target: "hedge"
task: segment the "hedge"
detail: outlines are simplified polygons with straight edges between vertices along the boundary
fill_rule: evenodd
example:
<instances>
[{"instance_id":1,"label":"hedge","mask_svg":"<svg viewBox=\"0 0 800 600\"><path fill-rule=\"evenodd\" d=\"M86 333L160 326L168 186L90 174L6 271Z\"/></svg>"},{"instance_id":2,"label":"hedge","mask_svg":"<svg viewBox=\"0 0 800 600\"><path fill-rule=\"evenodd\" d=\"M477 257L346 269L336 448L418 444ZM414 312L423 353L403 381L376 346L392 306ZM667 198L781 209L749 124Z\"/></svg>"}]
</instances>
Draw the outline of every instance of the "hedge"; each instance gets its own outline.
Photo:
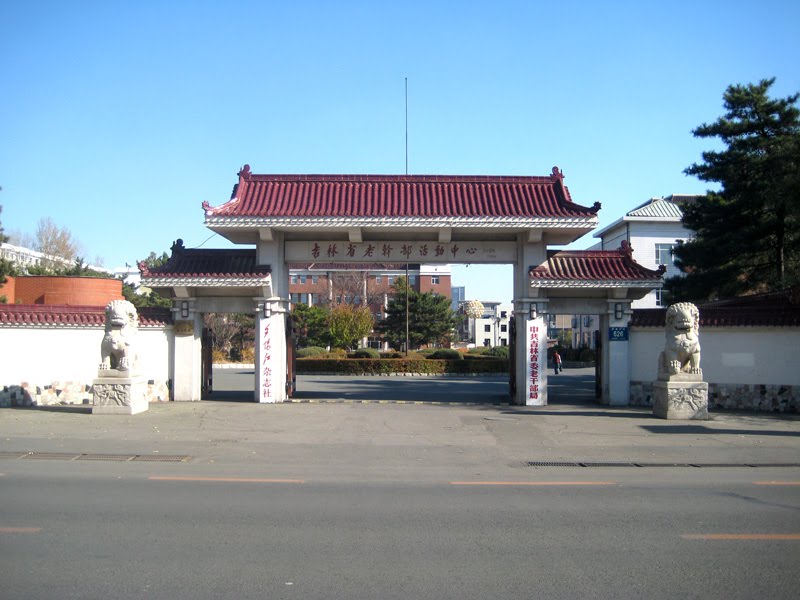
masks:
<instances>
[{"instance_id":1,"label":"hedge","mask_svg":"<svg viewBox=\"0 0 800 600\"><path fill-rule=\"evenodd\" d=\"M439 349L429 355L430 360L431 359L458 360L462 360L463 358L462 354L458 350L452 349Z\"/></svg>"},{"instance_id":2,"label":"hedge","mask_svg":"<svg viewBox=\"0 0 800 600\"><path fill-rule=\"evenodd\" d=\"M297 358L303 358L322 355L323 354L327 354L327 349L321 347L313 346L308 347L297 350Z\"/></svg>"},{"instance_id":3,"label":"hedge","mask_svg":"<svg viewBox=\"0 0 800 600\"><path fill-rule=\"evenodd\" d=\"M376 375L398 373L439 374L494 373L503 374L508 373L508 361L500 359L475 361L453 360L409 359L354 359L336 360L312 358L306 358L295 361L297 374L312 373L333 373L351 375Z\"/></svg>"},{"instance_id":4,"label":"hedge","mask_svg":"<svg viewBox=\"0 0 800 600\"><path fill-rule=\"evenodd\" d=\"M373 359L380 359L380 353L376 350L372 348L364 348L355 351L349 355L349 358L356 359L362 359L366 358Z\"/></svg>"}]
</instances>

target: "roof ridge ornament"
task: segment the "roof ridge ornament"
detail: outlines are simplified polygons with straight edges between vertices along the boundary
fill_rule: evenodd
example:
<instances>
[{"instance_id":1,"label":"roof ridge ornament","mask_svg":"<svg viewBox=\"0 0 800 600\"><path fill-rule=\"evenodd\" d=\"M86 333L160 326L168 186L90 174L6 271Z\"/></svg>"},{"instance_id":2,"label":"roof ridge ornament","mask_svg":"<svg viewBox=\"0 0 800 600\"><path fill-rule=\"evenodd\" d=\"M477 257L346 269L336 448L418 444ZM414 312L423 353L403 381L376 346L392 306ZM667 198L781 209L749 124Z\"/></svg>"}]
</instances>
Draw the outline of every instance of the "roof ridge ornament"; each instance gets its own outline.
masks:
<instances>
[{"instance_id":1,"label":"roof ridge ornament","mask_svg":"<svg viewBox=\"0 0 800 600\"><path fill-rule=\"evenodd\" d=\"M186 249L183 240L179 238L172 244L171 248L172 256L174 256L177 254L182 254Z\"/></svg>"},{"instance_id":2,"label":"roof ridge ornament","mask_svg":"<svg viewBox=\"0 0 800 600\"><path fill-rule=\"evenodd\" d=\"M621 254L628 257L629 259L633 260L633 248L627 240L622 240L619 249Z\"/></svg>"},{"instance_id":3,"label":"roof ridge ornament","mask_svg":"<svg viewBox=\"0 0 800 600\"><path fill-rule=\"evenodd\" d=\"M240 170L237 174L240 178L241 179L251 179L252 175L250 166L249 164L245 164Z\"/></svg>"}]
</instances>

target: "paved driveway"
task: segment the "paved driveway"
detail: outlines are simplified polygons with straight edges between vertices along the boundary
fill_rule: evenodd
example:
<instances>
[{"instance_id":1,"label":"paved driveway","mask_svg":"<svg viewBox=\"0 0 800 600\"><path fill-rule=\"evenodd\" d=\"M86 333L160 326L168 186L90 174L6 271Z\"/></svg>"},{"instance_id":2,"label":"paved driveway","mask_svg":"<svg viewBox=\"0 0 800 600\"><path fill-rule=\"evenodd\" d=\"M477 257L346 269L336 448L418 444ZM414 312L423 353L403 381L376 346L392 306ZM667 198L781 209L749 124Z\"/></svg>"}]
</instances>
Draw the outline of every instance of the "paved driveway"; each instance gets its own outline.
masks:
<instances>
[{"instance_id":1,"label":"paved driveway","mask_svg":"<svg viewBox=\"0 0 800 600\"><path fill-rule=\"evenodd\" d=\"M354 402L377 401L404 402L447 402L477 404L498 404L509 403L507 377L456 377L392 376L345 376L299 375L297 379L297 390L293 399L300 401L350 401ZM549 404L594 404L594 369L568 369L558 375L548 374ZM209 400L253 401L254 370L248 368L234 369L214 369L214 391Z\"/></svg>"}]
</instances>

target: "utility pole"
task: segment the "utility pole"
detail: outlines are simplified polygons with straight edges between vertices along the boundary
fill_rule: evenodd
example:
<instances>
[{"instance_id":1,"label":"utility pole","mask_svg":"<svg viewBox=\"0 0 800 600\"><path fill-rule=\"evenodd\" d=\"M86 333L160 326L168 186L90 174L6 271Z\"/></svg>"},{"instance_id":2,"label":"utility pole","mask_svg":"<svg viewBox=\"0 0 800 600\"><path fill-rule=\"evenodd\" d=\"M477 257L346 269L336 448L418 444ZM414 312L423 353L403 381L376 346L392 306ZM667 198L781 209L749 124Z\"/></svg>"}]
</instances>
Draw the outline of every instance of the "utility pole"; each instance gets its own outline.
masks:
<instances>
[{"instance_id":1,"label":"utility pole","mask_svg":"<svg viewBox=\"0 0 800 600\"><path fill-rule=\"evenodd\" d=\"M406 299L405 303L406 313L406 358L408 358L409 352L409 344L410 340L409 331L409 306L410 302L409 287L409 265L410 264L406 263L406 272L405 283Z\"/></svg>"}]
</instances>

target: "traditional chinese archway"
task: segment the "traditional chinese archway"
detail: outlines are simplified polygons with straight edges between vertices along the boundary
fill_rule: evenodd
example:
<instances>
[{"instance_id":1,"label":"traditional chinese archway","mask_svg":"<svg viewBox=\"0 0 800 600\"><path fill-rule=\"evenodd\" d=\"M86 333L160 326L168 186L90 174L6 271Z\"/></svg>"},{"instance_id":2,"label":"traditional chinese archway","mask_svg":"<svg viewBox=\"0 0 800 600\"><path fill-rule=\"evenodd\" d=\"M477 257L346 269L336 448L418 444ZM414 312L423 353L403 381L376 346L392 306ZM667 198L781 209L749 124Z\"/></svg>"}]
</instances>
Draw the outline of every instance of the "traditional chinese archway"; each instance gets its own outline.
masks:
<instances>
[{"instance_id":1,"label":"traditional chinese archway","mask_svg":"<svg viewBox=\"0 0 800 600\"><path fill-rule=\"evenodd\" d=\"M548 245L566 245L597 227L599 202L590 208L573 203L558 167L547 177L391 175L255 175L246 164L240 171L230 201L216 207L203 203L206 226L235 243L256 246L247 250L193 250L176 243L169 263L149 270L142 266L142 284L174 297L176 336L174 363L174 400L200 400L202 312L256 312L256 402L281 402L287 399L286 341L289 294L288 263L324 261L365 265L381 262L513 264L514 272L515 383L513 400L518 404L541 405L547 404L546 317L548 313L601 314L601 331L626 331L631 302L661 284L661 272L645 269L633 261L629 247L614 251L548 251ZM603 354L604 398L610 404L627 404L629 376L626 335Z\"/></svg>"}]
</instances>

